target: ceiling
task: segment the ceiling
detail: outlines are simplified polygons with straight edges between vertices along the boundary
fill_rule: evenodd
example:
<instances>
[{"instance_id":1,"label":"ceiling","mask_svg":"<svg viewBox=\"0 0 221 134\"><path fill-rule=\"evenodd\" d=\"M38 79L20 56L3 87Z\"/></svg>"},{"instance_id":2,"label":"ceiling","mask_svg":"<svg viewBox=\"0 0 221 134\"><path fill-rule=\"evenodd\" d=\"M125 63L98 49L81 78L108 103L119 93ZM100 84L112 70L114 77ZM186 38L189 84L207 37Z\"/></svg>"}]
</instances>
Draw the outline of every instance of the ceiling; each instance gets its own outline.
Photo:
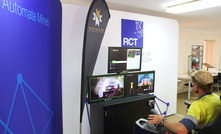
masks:
<instances>
[{"instance_id":1,"label":"ceiling","mask_svg":"<svg viewBox=\"0 0 221 134\"><path fill-rule=\"evenodd\" d=\"M136 13L162 17L167 18L174 19L178 21L181 29L188 29L210 33L219 34L221 35L221 6L220 6L213 8L204 9L202 10L185 13L178 14L174 14L166 13L166 7L170 5L175 2L179 1L181 0L106 0L107 6L108 4L109 9L124 11ZM92 0L60 0L62 4L68 3L71 4L76 4L86 6L90 6Z\"/></svg>"}]
</instances>

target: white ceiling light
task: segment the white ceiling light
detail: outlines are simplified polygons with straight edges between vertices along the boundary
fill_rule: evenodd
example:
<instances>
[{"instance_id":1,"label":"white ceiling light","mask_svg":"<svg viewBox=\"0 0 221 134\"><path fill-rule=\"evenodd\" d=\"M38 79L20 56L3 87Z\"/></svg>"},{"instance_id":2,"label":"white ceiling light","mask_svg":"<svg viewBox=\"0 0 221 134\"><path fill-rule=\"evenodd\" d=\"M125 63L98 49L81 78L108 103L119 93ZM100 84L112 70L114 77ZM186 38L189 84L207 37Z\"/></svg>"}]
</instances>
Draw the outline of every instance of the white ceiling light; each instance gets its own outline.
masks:
<instances>
[{"instance_id":1,"label":"white ceiling light","mask_svg":"<svg viewBox=\"0 0 221 134\"><path fill-rule=\"evenodd\" d=\"M166 12L177 14L175 13L182 13L192 11L208 8L219 6L221 6L221 0L194 0L187 2L178 4L176 5L168 6L170 7L166 8Z\"/></svg>"}]
</instances>

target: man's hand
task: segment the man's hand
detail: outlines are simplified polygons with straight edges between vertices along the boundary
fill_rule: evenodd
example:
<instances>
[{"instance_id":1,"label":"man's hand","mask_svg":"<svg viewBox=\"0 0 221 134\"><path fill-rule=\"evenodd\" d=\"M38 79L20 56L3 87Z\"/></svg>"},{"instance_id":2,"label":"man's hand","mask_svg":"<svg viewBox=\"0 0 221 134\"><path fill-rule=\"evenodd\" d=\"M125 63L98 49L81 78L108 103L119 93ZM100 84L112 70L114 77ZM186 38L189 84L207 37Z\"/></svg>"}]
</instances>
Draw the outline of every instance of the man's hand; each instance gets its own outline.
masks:
<instances>
[{"instance_id":1,"label":"man's hand","mask_svg":"<svg viewBox=\"0 0 221 134\"><path fill-rule=\"evenodd\" d=\"M149 115L148 118L148 123L151 124L160 124L160 122L163 118L163 116L159 114L155 115Z\"/></svg>"},{"instance_id":2,"label":"man's hand","mask_svg":"<svg viewBox=\"0 0 221 134\"><path fill-rule=\"evenodd\" d=\"M171 122L167 120L165 120L163 125L172 131L178 134L187 134L188 132L188 131L185 126L181 123L177 122ZM163 118L163 116L159 114L157 115L149 115L148 118L148 123L151 124L158 124L156 125L160 124L160 122Z\"/></svg>"}]
</instances>

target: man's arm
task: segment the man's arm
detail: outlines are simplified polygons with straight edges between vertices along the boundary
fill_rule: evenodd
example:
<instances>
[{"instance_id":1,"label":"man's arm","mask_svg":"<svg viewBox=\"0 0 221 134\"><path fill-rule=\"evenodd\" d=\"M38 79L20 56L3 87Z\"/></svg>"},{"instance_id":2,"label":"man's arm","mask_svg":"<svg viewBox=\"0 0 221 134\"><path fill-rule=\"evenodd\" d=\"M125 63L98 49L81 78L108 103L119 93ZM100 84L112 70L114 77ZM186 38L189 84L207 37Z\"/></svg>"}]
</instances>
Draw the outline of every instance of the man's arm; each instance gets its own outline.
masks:
<instances>
[{"instance_id":1,"label":"man's arm","mask_svg":"<svg viewBox=\"0 0 221 134\"><path fill-rule=\"evenodd\" d=\"M179 134L187 134L188 132L188 131L185 126L181 123L177 122L171 122L167 120L164 121L164 126L165 126L172 131Z\"/></svg>"},{"instance_id":2,"label":"man's arm","mask_svg":"<svg viewBox=\"0 0 221 134\"><path fill-rule=\"evenodd\" d=\"M166 119L163 123L165 127L166 127L172 131L179 134L187 134L188 132L188 131L185 126L181 123L171 122L167 120ZM163 118L163 116L158 114L159 115L149 115L148 119L148 123L151 124L160 124L160 122Z\"/></svg>"}]
</instances>

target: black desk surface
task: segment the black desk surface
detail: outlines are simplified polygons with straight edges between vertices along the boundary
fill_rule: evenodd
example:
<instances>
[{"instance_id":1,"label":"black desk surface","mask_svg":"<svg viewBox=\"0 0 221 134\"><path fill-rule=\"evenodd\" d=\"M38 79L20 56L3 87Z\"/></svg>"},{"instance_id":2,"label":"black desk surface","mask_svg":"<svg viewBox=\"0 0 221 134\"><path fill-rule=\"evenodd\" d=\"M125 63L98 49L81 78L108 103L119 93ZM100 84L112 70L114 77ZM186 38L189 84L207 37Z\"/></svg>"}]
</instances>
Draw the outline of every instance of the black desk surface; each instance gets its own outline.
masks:
<instances>
[{"instance_id":1,"label":"black desk surface","mask_svg":"<svg viewBox=\"0 0 221 134\"><path fill-rule=\"evenodd\" d=\"M115 99L101 102L98 102L99 105L104 106L102 107L109 106L119 104L130 102L132 102L138 100L147 99L151 99L155 98L155 96L150 94L141 94L143 95L131 96L120 98ZM93 106L93 103L92 104Z\"/></svg>"}]
</instances>

